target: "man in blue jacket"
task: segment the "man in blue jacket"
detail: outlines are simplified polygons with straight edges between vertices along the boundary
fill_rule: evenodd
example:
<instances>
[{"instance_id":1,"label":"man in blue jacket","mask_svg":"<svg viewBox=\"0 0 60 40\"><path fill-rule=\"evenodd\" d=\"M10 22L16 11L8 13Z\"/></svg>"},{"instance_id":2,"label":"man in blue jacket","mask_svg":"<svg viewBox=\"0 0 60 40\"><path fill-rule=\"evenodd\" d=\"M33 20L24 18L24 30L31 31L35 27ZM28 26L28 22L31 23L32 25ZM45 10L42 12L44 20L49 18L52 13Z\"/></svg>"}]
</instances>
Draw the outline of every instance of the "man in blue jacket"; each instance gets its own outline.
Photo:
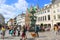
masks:
<instances>
[{"instance_id":1,"label":"man in blue jacket","mask_svg":"<svg viewBox=\"0 0 60 40\"><path fill-rule=\"evenodd\" d=\"M35 27L35 32L37 35L38 38L39 36L38 32L39 30L39 26L37 24Z\"/></svg>"}]
</instances>

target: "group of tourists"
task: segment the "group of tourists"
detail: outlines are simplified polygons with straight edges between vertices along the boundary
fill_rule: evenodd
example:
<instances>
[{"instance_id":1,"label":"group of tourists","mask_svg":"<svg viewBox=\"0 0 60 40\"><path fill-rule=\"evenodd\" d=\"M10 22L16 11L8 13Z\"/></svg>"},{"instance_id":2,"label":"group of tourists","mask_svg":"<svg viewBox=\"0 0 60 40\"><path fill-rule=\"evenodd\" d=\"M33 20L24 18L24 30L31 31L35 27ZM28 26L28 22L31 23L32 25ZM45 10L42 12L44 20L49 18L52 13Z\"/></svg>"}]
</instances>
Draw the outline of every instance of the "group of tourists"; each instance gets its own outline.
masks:
<instances>
[{"instance_id":1,"label":"group of tourists","mask_svg":"<svg viewBox=\"0 0 60 40\"><path fill-rule=\"evenodd\" d=\"M17 37L18 36L20 36L20 27L13 26L15 27L12 26L10 27L8 27L9 33L11 36L16 36L16 30L18 33Z\"/></svg>"},{"instance_id":2,"label":"group of tourists","mask_svg":"<svg viewBox=\"0 0 60 40\"><path fill-rule=\"evenodd\" d=\"M2 26L0 29L0 34L3 39L5 38L3 37L7 35L5 35L7 30L9 34L9 35L14 36L16 36L16 30L18 32L17 36L20 36L20 28L19 27L11 26L7 27L9 26L5 27L7 26Z\"/></svg>"},{"instance_id":3,"label":"group of tourists","mask_svg":"<svg viewBox=\"0 0 60 40\"><path fill-rule=\"evenodd\" d=\"M0 37L4 38L6 31L8 30L10 35L13 36L20 36L22 37L22 40L26 40L27 38L27 34L26 36L27 31L29 31L30 30L28 26L24 25L21 29L20 27L22 26L18 27L14 26L15 27L11 26L7 27L7 28L4 26L3 25L0 29L1 33L0 33L2 36ZM40 28L41 30L42 26L44 30L44 28L42 24L40 27L37 25L36 24L34 34L32 33L33 36L38 37L39 37L39 34L38 33ZM55 24L53 29L55 34L56 34L60 31L58 25ZM16 31L17 31L17 35L16 35ZM21 33L22 30L22 35Z\"/></svg>"},{"instance_id":4,"label":"group of tourists","mask_svg":"<svg viewBox=\"0 0 60 40\"><path fill-rule=\"evenodd\" d=\"M34 37L35 39L35 37L39 37L39 33L37 33L41 30L40 29L43 31L44 31L44 27L41 23L40 27L39 25L35 25L34 30L34 32L30 32L33 38ZM22 35L22 39L26 40L27 38L27 34L26 36L27 31L31 30L29 29L31 28L27 26L23 26Z\"/></svg>"},{"instance_id":5,"label":"group of tourists","mask_svg":"<svg viewBox=\"0 0 60 40\"><path fill-rule=\"evenodd\" d=\"M22 26L9 26L8 28L8 25L6 29L6 26L2 26L0 29L0 34L3 39L4 39L4 38L6 35L7 37L6 32L8 29L8 34L14 37L16 36L21 37L19 36L23 37L21 38L25 40L27 38L26 33L26 32L28 29L28 27L24 25L21 29L20 27ZM22 35L21 33L22 30ZM18 35L16 35L16 34L17 34Z\"/></svg>"}]
</instances>

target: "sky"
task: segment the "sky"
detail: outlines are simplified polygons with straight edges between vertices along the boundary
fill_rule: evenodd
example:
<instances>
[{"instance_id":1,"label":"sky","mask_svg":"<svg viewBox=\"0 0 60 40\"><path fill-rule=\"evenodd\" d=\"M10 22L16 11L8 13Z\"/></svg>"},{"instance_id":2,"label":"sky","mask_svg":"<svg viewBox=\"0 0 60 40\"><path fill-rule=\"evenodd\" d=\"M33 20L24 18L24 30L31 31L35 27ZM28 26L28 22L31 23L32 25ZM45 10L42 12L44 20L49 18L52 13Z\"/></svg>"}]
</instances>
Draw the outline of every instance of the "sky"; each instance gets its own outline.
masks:
<instances>
[{"instance_id":1,"label":"sky","mask_svg":"<svg viewBox=\"0 0 60 40\"><path fill-rule=\"evenodd\" d=\"M23 11L25 13L27 8L30 8L31 5L36 6L38 4L40 8L41 8L51 3L51 0L0 0L0 14L2 14L5 18L5 22L6 22L11 18L13 18L17 16L17 15L22 13Z\"/></svg>"}]
</instances>

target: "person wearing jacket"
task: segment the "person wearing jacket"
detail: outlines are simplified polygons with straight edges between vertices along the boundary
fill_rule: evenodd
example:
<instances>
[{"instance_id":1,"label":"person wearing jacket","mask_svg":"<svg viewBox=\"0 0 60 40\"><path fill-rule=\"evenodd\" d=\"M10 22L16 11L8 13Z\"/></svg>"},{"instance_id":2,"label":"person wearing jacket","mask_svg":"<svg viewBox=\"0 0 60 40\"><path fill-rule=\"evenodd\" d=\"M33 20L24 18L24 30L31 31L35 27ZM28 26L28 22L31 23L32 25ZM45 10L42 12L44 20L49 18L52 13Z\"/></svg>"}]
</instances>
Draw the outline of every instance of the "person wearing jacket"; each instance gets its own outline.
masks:
<instances>
[{"instance_id":1,"label":"person wearing jacket","mask_svg":"<svg viewBox=\"0 0 60 40\"><path fill-rule=\"evenodd\" d=\"M39 28L37 24L35 27L35 32L37 35L37 37L39 37L38 30L39 32Z\"/></svg>"},{"instance_id":2,"label":"person wearing jacket","mask_svg":"<svg viewBox=\"0 0 60 40\"><path fill-rule=\"evenodd\" d=\"M3 25L1 29L2 31L2 38L4 39L5 34L5 30L6 30Z\"/></svg>"}]
</instances>

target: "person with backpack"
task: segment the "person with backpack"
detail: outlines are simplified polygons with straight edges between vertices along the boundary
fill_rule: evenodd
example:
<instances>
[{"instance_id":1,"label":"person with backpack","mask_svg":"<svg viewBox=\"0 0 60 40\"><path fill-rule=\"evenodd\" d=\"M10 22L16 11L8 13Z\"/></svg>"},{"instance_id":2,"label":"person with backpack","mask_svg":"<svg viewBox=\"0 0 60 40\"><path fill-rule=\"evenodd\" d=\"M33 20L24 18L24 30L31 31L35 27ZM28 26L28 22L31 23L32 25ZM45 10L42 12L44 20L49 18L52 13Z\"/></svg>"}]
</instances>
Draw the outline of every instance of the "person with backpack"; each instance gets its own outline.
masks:
<instances>
[{"instance_id":1,"label":"person with backpack","mask_svg":"<svg viewBox=\"0 0 60 40\"><path fill-rule=\"evenodd\" d=\"M11 27L9 30L9 34L12 36L14 32L13 28Z\"/></svg>"},{"instance_id":2,"label":"person with backpack","mask_svg":"<svg viewBox=\"0 0 60 40\"><path fill-rule=\"evenodd\" d=\"M37 37L39 37L38 30L39 32L39 28L37 24L35 27L35 32L37 35Z\"/></svg>"}]
</instances>

